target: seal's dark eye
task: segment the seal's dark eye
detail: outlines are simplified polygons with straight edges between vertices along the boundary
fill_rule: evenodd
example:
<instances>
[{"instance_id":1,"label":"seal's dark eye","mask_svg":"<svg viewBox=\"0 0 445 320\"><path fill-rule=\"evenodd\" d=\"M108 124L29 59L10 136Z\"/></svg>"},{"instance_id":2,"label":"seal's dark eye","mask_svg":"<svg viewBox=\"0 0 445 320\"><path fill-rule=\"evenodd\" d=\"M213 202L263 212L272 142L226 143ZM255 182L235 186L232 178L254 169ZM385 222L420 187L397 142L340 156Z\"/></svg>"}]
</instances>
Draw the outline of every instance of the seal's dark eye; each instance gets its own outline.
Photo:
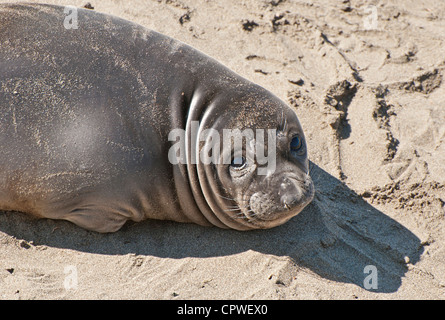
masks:
<instances>
[{"instance_id":1,"label":"seal's dark eye","mask_svg":"<svg viewBox=\"0 0 445 320\"><path fill-rule=\"evenodd\" d=\"M302 140L299 136L295 136L291 141L290 146L291 151L296 152L300 151L303 145Z\"/></svg>"},{"instance_id":2,"label":"seal's dark eye","mask_svg":"<svg viewBox=\"0 0 445 320\"><path fill-rule=\"evenodd\" d=\"M238 156L233 158L231 163L231 167L236 170L241 170L245 168L247 163L246 159L242 156Z\"/></svg>"}]
</instances>

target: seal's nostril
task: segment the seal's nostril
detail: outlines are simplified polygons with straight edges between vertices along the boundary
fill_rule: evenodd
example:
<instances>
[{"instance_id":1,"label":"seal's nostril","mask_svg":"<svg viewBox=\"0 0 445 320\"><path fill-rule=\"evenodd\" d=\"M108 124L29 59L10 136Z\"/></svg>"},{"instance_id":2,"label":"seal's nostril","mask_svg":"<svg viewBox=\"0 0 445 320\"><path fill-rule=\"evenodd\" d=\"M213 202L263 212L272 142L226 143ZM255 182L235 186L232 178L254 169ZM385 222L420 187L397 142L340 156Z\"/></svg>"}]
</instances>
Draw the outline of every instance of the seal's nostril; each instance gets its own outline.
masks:
<instances>
[{"instance_id":1,"label":"seal's nostril","mask_svg":"<svg viewBox=\"0 0 445 320\"><path fill-rule=\"evenodd\" d=\"M287 194L281 197L281 202L282 204L286 209L290 211L299 201L299 199L296 195L292 194Z\"/></svg>"},{"instance_id":2,"label":"seal's nostril","mask_svg":"<svg viewBox=\"0 0 445 320\"><path fill-rule=\"evenodd\" d=\"M290 179L286 178L285 178L280 185L279 194L285 194L291 192L292 192L293 189L295 189L295 186Z\"/></svg>"}]
</instances>

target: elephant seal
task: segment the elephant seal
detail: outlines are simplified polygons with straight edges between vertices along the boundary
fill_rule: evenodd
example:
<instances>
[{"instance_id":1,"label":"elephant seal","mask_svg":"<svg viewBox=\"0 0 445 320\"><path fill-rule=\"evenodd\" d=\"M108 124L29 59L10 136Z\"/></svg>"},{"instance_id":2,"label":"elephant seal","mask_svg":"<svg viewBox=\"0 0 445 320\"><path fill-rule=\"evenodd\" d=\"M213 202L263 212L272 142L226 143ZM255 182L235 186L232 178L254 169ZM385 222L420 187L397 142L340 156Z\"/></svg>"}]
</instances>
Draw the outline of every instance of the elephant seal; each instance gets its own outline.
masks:
<instances>
[{"instance_id":1,"label":"elephant seal","mask_svg":"<svg viewBox=\"0 0 445 320\"><path fill-rule=\"evenodd\" d=\"M68 220L84 228L100 232L115 232L128 220L160 219L245 230L270 228L282 224L300 212L313 198L314 188L308 172L307 146L303 131L294 111L269 91L244 79L210 57L183 43L125 20L89 10L50 5L26 4L1 4L0 12L0 209L6 211L21 211L45 218ZM264 137L263 153L275 151L274 166L265 168L247 154L260 130L267 130L271 143ZM192 154L204 150L212 157L232 155L230 163L193 161ZM233 130L229 145L217 143L215 134ZM241 136L243 146L235 150L233 141L247 129L252 130L256 136ZM174 161L168 156L180 152L173 147L185 147L185 161ZM175 129L183 130L185 138L169 137ZM211 138L200 139L202 132L211 129ZM257 174L261 166L263 174Z\"/></svg>"}]
</instances>

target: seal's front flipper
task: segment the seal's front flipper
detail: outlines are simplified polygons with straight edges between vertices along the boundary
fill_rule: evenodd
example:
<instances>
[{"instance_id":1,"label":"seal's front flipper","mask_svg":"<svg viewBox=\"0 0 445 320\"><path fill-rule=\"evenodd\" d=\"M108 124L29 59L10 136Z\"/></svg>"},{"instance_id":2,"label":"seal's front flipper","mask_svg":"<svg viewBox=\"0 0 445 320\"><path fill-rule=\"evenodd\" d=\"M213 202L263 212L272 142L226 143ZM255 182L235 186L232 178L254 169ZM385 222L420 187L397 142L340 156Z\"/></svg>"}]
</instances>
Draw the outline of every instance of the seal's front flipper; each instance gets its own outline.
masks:
<instances>
[{"instance_id":1,"label":"seal's front flipper","mask_svg":"<svg viewBox=\"0 0 445 320\"><path fill-rule=\"evenodd\" d=\"M116 212L99 208L90 208L74 209L62 219L67 220L83 228L93 231L103 233L114 232L120 229L125 223L128 219L127 217L123 216Z\"/></svg>"}]
</instances>

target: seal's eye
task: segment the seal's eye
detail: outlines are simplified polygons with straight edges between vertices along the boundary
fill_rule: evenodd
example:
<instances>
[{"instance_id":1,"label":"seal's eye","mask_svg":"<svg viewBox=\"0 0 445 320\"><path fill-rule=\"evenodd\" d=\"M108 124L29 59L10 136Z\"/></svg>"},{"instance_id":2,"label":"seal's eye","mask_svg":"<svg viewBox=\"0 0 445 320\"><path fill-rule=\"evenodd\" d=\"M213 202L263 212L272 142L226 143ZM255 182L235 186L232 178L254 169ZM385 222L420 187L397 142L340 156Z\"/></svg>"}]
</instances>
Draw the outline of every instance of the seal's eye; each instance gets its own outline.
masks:
<instances>
[{"instance_id":1,"label":"seal's eye","mask_svg":"<svg viewBox=\"0 0 445 320\"><path fill-rule=\"evenodd\" d=\"M246 159L242 156L237 156L233 158L231 163L231 167L236 170L241 170L245 168L247 164L247 163Z\"/></svg>"},{"instance_id":2,"label":"seal's eye","mask_svg":"<svg viewBox=\"0 0 445 320\"><path fill-rule=\"evenodd\" d=\"M302 148L303 145L302 140L299 136L294 136L290 143L290 147L291 151L295 152L299 152Z\"/></svg>"}]
</instances>

